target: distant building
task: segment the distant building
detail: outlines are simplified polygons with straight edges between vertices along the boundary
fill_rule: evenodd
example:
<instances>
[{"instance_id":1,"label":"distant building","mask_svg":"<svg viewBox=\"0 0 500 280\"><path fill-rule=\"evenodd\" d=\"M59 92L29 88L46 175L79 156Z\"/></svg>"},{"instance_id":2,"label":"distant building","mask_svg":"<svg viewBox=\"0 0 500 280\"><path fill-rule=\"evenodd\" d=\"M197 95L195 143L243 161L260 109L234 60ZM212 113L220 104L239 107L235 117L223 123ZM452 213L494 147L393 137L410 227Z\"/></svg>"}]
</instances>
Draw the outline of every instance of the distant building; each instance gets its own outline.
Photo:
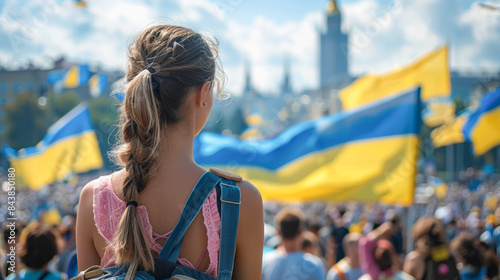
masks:
<instances>
[{"instance_id":1,"label":"distant building","mask_svg":"<svg viewBox=\"0 0 500 280\"><path fill-rule=\"evenodd\" d=\"M16 70L10 70L0 67L0 120L3 118L3 112L2 107L14 101L17 95L24 93L34 94L37 98L39 97L46 96L48 92L54 91L57 92L48 82L48 77L51 72L57 70L70 67L72 64L67 62L63 57L54 61L53 69L41 69L36 67L31 64L27 65L24 69ZM92 98L88 84L65 90L62 91L72 91L77 93L81 100L88 100ZM108 72L108 85L121 78L120 74L116 72ZM101 94L103 95L109 95L111 88L108 86L106 91ZM0 133L2 133L5 129L4 125L0 121Z\"/></svg>"},{"instance_id":2,"label":"distant building","mask_svg":"<svg viewBox=\"0 0 500 280\"><path fill-rule=\"evenodd\" d=\"M470 105L477 105L483 95L491 90L495 87L500 86L500 72L495 73L479 72L467 72L451 71L451 75L452 97L462 100L465 104Z\"/></svg>"},{"instance_id":3,"label":"distant building","mask_svg":"<svg viewBox=\"0 0 500 280\"><path fill-rule=\"evenodd\" d=\"M336 0L332 0L327 3L327 19L326 30L320 33L320 56L319 60L320 74L320 89L338 88L342 87L350 83L351 81L348 70L348 35L343 33L341 30L342 15L336 2Z\"/></svg>"},{"instance_id":4,"label":"distant building","mask_svg":"<svg viewBox=\"0 0 500 280\"><path fill-rule=\"evenodd\" d=\"M0 106L10 103L17 94L28 92L32 92L39 96L43 96L48 89L47 76L50 70L31 69L10 71L2 69L0 72Z\"/></svg>"}]
</instances>

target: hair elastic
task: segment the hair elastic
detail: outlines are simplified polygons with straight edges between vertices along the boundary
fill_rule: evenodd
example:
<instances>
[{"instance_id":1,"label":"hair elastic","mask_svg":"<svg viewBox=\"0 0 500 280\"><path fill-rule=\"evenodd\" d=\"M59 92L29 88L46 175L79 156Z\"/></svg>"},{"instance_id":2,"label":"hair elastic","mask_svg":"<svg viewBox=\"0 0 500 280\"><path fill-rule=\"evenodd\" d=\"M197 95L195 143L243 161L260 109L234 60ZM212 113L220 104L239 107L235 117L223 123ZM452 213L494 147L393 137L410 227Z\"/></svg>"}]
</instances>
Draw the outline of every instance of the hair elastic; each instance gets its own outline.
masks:
<instances>
[{"instance_id":1,"label":"hair elastic","mask_svg":"<svg viewBox=\"0 0 500 280\"><path fill-rule=\"evenodd\" d=\"M148 67L147 69L151 74L155 74L156 72L152 67Z\"/></svg>"},{"instance_id":2,"label":"hair elastic","mask_svg":"<svg viewBox=\"0 0 500 280\"><path fill-rule=\"evenodd\" d=\"M129 201L126 203L126 207L129 207L127 206L132 205L136 207L138 206L138 203L136 201L132 200L133 201Z\"/></svg>"}]
</instances>

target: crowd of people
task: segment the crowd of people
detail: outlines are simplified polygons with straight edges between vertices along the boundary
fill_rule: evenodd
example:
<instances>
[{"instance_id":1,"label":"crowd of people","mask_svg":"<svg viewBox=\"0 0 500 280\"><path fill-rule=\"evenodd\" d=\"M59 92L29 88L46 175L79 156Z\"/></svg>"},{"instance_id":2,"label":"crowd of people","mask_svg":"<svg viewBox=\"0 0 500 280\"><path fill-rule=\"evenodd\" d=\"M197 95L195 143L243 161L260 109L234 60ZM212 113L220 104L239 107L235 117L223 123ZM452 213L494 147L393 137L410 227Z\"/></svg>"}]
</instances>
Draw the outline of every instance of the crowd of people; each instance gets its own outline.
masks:
<instances>
[{"instance_id":1,"label":"crowd of people","mask_svg":"<svg viewBox=\"0 0 500 280\"><path fill-rule=\"evenodd\" d=\"M445 198L439 199L431 195L427 204L413 206L413 212L423 216L413 220L409 208L379 205L374 203L362 204L357 203L343 204L308 203L289 206L271 202L265 203L265 242L262 273L262 279L326 279L330 280L379 279L499 279L500 235L500 216L498 178L492 177L478 180L463 180L449 184ZM15 270L22 279L64 279L74 277L78 272L76 257L75 234L76 213L64 216L59 224L47 224L43 218L44 207L31 207L30 216L38 218L28 223L16 222L15 232L17 249ZM4 221L3 234L3 250L1 261L2 277L11 280L16 277L9 268L9 238L12 234L8 223ZM65 191L50 193L46 200L57 202L53 197ZM76 209L73 204L66 209Z\"/></svg>"},{"instance_id":2,"label":"crowd of people","mask_svg":"<svg viewBox=\"0 0 500 280\"><path fill-rule=\"evenodd\" d=\"M412 227L411 234L414 248L406 254L401 249L405 247L400 219L394 211L388 211L384 221L379 224L373 224L368 232L363 232L363 227L348 225L345 221L348 212L341 210L338 217L329 225L317 230L317 226L308 221L303 211L295 208L283 207L275 217L275 236L279 236L279 243L270 238L265 243L270 246L264 256L262 279L326 279L330 280L361 279L499 279L499 269L496 245L500 240L498 223L492 238L486 239L483 232L480 236L475 236L472 230L457 230L452 223L445 224L442 220L432 216L420 217ZM454 230L455 237L449 243L448 236Z\"/></svg>"}]
</instances>

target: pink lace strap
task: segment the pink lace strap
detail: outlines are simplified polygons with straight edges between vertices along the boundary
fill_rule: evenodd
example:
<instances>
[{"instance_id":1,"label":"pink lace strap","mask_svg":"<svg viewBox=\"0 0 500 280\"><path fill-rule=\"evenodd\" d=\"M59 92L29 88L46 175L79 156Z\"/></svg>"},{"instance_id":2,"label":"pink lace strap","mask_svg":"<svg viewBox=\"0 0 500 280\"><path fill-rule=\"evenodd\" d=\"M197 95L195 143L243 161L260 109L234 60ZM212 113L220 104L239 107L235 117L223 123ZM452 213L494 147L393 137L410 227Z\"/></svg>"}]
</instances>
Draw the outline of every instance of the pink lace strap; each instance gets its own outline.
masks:
<instances>
[{"instance_id":1,"label":"pink lace strap","mask_svg":"<svg viewBox=\"0 0 500 280\"><path fill-rule=\"evenodd\" d=\"M170 232L161 235L154 232L152 232L153 238L153 239L155 242L159 239L166 239L171 235L172 231L168 231Z\"/></svg>"},{"instance_id":2,"label":"pink lace strap","mask_svg":"<svg viewBox=\"0 0 500 280\"><path fill-rule=\"evenodd\" d=\"M200 265L203 258L208 250L207 246L205 244L204 249L195 266L195 270L196 268L198 271L199 265Z\"/></svg>"},{"instance_id":3,"label":"pink lace strap","mask_svg":"<svg viewBox=\"0 0 500 280\"><path fill-rule=\"evenodd\" d=\"M110 242L117 228L125 207L125 203L115 194L112 188L111 182L112 174L98 178L94 190L93 207L95 224L98 231L107 242ZM179 262L185 266L197 269L201 263L205 255L208 254L210 261L209 266L205 272L207 274L217 278L218 274L218 260L220 240L219 232L220 230L220 218L217 206L217 197L215 189L214 189L205 203L202 208L202 213L207 233L207 243L202 253L195 266L186 259L179 257ZM163 246L156 241L159 239L166 239L173 232L169 232L161 235L154 232L150 223L148 213L145 206L139 205L137 209L147 236L150 248L159 253ZM101 260L101 267L109 267L114 265L114 254L111 247L107 247Z\"/></svg>"}]
</instances>

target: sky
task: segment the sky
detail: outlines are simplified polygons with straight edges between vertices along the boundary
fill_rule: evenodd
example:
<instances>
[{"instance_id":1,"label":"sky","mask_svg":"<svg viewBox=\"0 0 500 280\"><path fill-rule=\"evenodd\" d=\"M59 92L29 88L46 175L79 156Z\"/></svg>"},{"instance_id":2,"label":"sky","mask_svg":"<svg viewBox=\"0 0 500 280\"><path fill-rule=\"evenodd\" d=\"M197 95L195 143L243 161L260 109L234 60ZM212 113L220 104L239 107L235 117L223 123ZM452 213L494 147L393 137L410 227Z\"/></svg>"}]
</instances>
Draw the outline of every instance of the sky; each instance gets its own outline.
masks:
<instances>
[{"instance_id":1,"label":"sky","mask_svg":"<svg viewBox=\"0 0 500 280\"><path fill-rule=\"evenodd\" d=\"M271 94L278 92L282 82L285 57L290 58L292 86L295 91L317 88L319 83L318 62L319 32L324 29L326 16L324 0L87 0L87 7L83 9L75 7L73 0L0 0L0 65L7 68L14 69L31 62L42 67L48 67L54 59L63 55L69 60L109 70L123 70L126 63L126 50L134 35L142 29L155 24L172 24L181 25L214 37L219 41L221 61L228 78L227 91L233 94L242 92L246 62L250 66L253 84L258 91ZM349 70L352 76L366 73L384 73L410 62L445 43L450 44L450 65L452 70L475 72L479 71L500 72L500 12L483 8L475 0L337 0L342 14L342 31L349 33ZM500 6L500 0L489 0L490 4Z\"/></svg>"}]
</instances>

